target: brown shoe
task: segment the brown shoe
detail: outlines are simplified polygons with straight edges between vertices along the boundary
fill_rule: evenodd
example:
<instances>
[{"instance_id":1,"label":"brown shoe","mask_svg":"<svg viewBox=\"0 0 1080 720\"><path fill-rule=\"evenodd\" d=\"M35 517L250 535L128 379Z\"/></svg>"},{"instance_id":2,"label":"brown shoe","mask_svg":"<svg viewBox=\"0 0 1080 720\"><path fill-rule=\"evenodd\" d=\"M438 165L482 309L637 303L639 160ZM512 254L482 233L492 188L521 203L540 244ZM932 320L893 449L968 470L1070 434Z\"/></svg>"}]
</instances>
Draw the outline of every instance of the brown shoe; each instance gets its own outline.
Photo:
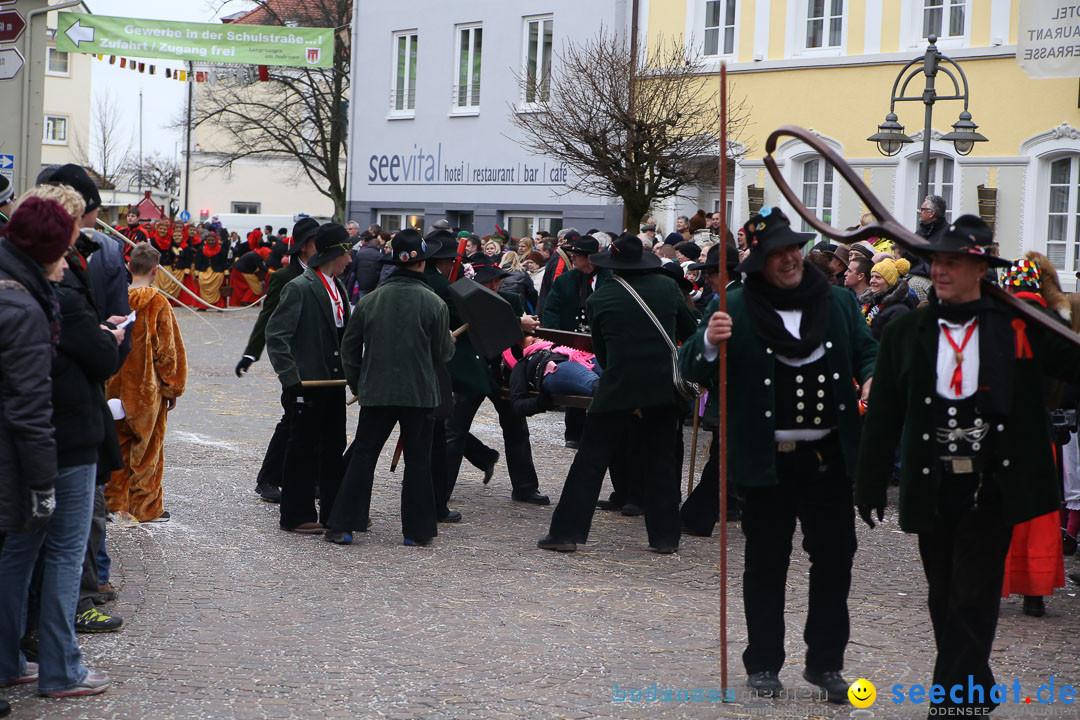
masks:
<instances>
[{"instance_id":1,"label":"brown shoe","mask_svg":"<svg viewBox=\"0 0 1080 720\"><path fill-rule=\"evenodd\" d=\"M291 529L283 527L281 529L291 532L300 534L319 535L324 532L325 528L321 523L315 522L305 522Z\"/></svg>"}]
</instances>

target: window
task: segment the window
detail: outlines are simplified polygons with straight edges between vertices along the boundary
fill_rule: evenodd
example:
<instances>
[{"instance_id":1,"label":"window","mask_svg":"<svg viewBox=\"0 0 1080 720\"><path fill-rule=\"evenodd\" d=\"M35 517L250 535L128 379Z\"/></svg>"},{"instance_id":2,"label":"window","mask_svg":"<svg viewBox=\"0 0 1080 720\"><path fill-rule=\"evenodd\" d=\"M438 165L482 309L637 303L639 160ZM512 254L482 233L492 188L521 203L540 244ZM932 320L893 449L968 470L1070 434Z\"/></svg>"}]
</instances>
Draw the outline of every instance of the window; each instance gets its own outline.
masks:
<instances>
[{"instance_id":1,"label":"window","mask_svg":"<svg viewBox=\"0 0 1080 720\"><path fill-rule=\"evenodd\" d=\"M954 193L955 162L952 158L942 157L934 157L930 159L929 172L928 195L938 195L945 200L947 209L945 217L947 221L951 221ZM922 161L920 160L917 164L915 179L915 191L917 196L919 190L919 178L921 177ZM916 197L917 202L921 203L924 197Z\"/></svg>"},{"instance_id":2,"label":"window","mask_svg":"<svg viewBox=\"0 0 1080 720\"><path fill-rule=\"evenodd\" d=\"M1080 169L1080 156L1070 155L1050 162L1048 218L1047 219L1046 254L1056 267L1070 274L1080 268L1080 244L1077 240L1080 229Z\"/></svg>"},{"instance_id":3,"label":"window","mask_svg":"<svg viewBox=\"0 0 1080 720\"><path fill-rule=\"evenodd\" d=\"M47 74L51 75L70 76L69 59L69 54L50 46L47 49Z\"/></svg>"},{"instance_id":4,"label":"window","mask_svg":"<svg viewBox=\"0 0 1080 720\"><path fill-rule=\"evenodd\" d=\"M261 203L253 202L234 202L231 203L231 210L232 214L244 214L255 215L261 213Z\"/></svg>"},{"instance_id":5,"label":"window","mask_svg":"<svg viewBox=\"0 0 1080 720\"><path fill-rule=\"evenodd\" d=\"M806 49L840 47L842 43L844 0L804 0L808 3L807 14Z\"/></svg>"},{"instance_id":6,"label":"window","mask_svg":"<svg viewBox=\"0 0 1080 720\"><path fill-rule=\"evenodd\" d=\"M940 38L961 37L965 35L965 13L967 0L923 0L922 38L928 38L931 34Z\"/></svg>"},{"instance_id":7,"label":"window","mask_svg":"<svg viewBox=\"0 0 1080 720\"><path fill-rule=\"evenodd\" d=\"M526 80L524 96L524 102L528 105L547 100L549 96L553 34L553 18L549 17L525 19L525 30L524 75Z\"/></svg>"},{"instance_id":8,"label":"window","mask_svg":"<svg viewBox=\"0 0 1080 720\"><path fill-rule=\"evenodd\" d=\"M454 87L454 109L478 109L480 102L481 59L482 51L482 36L483 30L481 26L457 26L457 68L456 83Z\"/></svg>"},{"instance_id":9,"label":"window","mask_svg":"<svg viewBox=\"0 0 1080 720\"><path fill-rule=\"evenodd\" d=\"M734 54L736 10L736 0L706 0L705 5L705 13L704 36L705 40L704 55L729 55Z\"/></svg>"},{"instance_id":10,"label":"window","mask_svg":"<svg viewBox=\"0 0 1080 720\"><path fill-rule=\"evenodd\" d=\"M378 213L378 223L383 230L391 233L408 228L412 228L422 233L424 232L424 214L420 211L394 211L390 212L382 212Z\"/></svg>"},{"instance_id":11,"label":"window","mask_svg":"<svg viewBox=\"0 0 1080 720\"><path fill-rule=\"evenodd\" d=\"M504 219L506 230L515 238L532 237L537 231L544 230L555 236L563 228L562 217L557 215L517 214L506 213Z\"/></svg>"},{"instance_id":12,"label":"window","mask_svg":"<svg viewBox=\"0 0 1080 720\"><path fill-rule=\"evenodd\" d=\"M67 117L46 115L44 126L44 135L43 142L50 144L57 144L66 145L68 140L67 136L68 122Z\"/></svg>"},{"instance_id":13,"label":"window","mask_svg":"<svg viewBox=\"0 0 1080 720\"><path fill-rule=\"evenodd\" d=\"M805 161L802 165L802 202L818 217L827 224L832 225L833 208L833 185L834 171L832 166L819 158L815 158ZM814 231L812 227L803 219L802 224L802 232Z\"/></svg>"},{"instance_id":14,"label":"window","mask_svg":"<svg viewBox=\"0 0 1080 720\"><path fill-rule=\"evenodd\" d=\"M416 71L418 40L418 36L415 31L394 34L394 49L395 55L393 85L391 95L391 114L410 117L414 115L416 88Z\"/></svg>"}]
</instances>

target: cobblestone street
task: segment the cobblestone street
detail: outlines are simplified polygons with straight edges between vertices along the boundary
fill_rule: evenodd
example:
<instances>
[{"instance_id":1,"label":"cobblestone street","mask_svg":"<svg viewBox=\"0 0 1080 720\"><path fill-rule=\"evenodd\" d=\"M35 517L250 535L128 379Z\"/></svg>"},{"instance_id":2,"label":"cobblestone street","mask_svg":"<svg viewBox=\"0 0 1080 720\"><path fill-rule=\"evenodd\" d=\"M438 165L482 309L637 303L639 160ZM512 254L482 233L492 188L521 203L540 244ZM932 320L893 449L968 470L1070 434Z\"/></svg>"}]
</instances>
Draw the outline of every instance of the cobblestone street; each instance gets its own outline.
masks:
<instances>
[{"instance_id":1,"label":"cobblestone street","mask_svg":"<svg viewBox=\"0 0 1080 720\"><path fill-rule=\"evenodd\" d=\"M570 556L537 550L573 455L562 444L562 414L550 413L529 421L542 491L552 495L551 508L513 503L503 463L488 486L466 462L450 507L464 512L463 523L443 526L431 548L403 547L399 521L400 473L389 473L391 438L376 476L371 531L347 548L278 530L278 510L252 493L259 462L280 411L278 383L265 356L242 381L232 373L255 316L255 310L224 315L178 311L191 365L187 391L169 418L164 502L172 521L122 530L109 525L108 544L120 600L106 607L126 620L120 633L80 637L87 666L108 671L114 683L103 697L49 701L35 697L33 686L5 690L17 718L758 718L851 718L853 709L809 699L663 702L616 700L620 693L643 688L719 688L719 538L685 537L676 556L648 553L643 519L598 512L589 544ZM890 687L930 682L933 642L915 539L898 532L892 507L884 525L871 532L861 524L851 600L852 630L844 677L865 677L877 685L879 700L871 709L877 718L925 718L927 705L893 705ZM1080 588L1073 584L1048 599L1046 618L1023 616L1019 596L1004 600L993 662L999 683L1020 682L1031 694L1053 674L1057 686L1080 683ZM788 661L780 677L792 693L808 696L812 688L801 679L808 561L797 547L788 581ZM730 527L729 681L740 698L745 679L740 658L745 640L741 596L742 533ZM1080 718L1077 706L1005 705L994 718ZM495 411L485 403L473 432L502 452ZM1068 558L1066 572L1080 572L1080 561ZM699 440L699 469L707 442Z\"/></svg>"}]
</instances>

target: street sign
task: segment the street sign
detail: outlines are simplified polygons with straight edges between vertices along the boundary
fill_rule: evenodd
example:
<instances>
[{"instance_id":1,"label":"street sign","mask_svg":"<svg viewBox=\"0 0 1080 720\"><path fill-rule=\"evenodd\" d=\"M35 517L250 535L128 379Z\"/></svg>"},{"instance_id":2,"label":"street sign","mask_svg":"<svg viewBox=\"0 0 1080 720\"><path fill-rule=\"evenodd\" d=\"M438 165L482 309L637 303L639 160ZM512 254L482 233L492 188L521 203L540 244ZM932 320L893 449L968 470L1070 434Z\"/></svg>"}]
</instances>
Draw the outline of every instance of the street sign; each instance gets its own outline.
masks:
<instances>
[{"instance_id":1,"label":"street sign","mask_svg":"<svg viewBox=\"0 0 1080 720\"><path fill-rule=\"evenodd\" d=\"M22 68L24 63L23 57L17 49L11 48L0 49L0 81L13 79L18 75Z\"/></svg>"},{"instance_id":2,"label":"street sign","mask_svg":"<svg viewBox=\"0 0 1080 720\"><path fill-rule=\"evenodd\" d=\"M1073 2L1064 0L1027 0L1019 5L1018 29L1016 51L1017 62L1030 78L1077 78L1080 74L1080 55L1076 51L1077 22L1080 17L1080 11Z\"/></svg>"},{"instance_id":3,"label":"street sign","mask_svg":"<svg viewBox=\"0 0 1080 720\"><path fill-rule=\"evenodd\" d=\"M329 68L334 65L334 29L268 26L228 25L166 21L59 12L55 46L60 51L212 63Z\"/></svg>"},{"instance_id":4,"label":"street sign","mask_svg":"<svg viewBox=\"0 0 1080 720\"><path fill-rule=\"evenodd\" d=\"M182 222L186 223L190 221L191 215L189 211L185 210L179 214L179 218Z\"/></svg>"},{"instance_id":5,"label":"street sign","mask_svg":"<svg viewBox=\"0 0 1080 720\"><path fill-rule=\"evenodd\" d=\"M11 11L0 12L0 43L8 43L16 41L20 36L25 28L25 21L22 15L16 10L9 10Z\"/></svg>"},{"instance_id":6,"label":"street sign","mask_svg":"<svg viewBox=\"0 0 1080 720\"><path fill-rule=\"evenodd\" d=\"M0 176L6 177L9 182L12 182L14 178L14 155L6 154L0 154Z\"/></svg>"}]
</instances>

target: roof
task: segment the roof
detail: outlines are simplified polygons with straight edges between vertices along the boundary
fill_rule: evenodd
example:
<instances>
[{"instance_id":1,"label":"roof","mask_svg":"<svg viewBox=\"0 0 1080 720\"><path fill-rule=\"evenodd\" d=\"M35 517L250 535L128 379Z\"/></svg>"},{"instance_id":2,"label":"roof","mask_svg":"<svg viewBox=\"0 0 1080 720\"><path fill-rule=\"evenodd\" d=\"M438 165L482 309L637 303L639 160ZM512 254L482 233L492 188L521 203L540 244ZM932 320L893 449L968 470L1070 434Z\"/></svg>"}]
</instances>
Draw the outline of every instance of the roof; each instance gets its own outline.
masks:
<instances>
[{"instance_id":1,"label":"roof","mask_svg":"<svg viewBox=\"0 0 1080 720\"><path fill-rule=\"evenodd\" d=\"M242 13L238 13L221 19L222 23L233 24L256 25L274 25L295 23L296 25L308 27L321 27L325 26L326 9L320 7L320 3L314 3L309 0L266 0L255 9ZM329 8L334 8L332 3Z\"/></svg>"}]
</instances>

